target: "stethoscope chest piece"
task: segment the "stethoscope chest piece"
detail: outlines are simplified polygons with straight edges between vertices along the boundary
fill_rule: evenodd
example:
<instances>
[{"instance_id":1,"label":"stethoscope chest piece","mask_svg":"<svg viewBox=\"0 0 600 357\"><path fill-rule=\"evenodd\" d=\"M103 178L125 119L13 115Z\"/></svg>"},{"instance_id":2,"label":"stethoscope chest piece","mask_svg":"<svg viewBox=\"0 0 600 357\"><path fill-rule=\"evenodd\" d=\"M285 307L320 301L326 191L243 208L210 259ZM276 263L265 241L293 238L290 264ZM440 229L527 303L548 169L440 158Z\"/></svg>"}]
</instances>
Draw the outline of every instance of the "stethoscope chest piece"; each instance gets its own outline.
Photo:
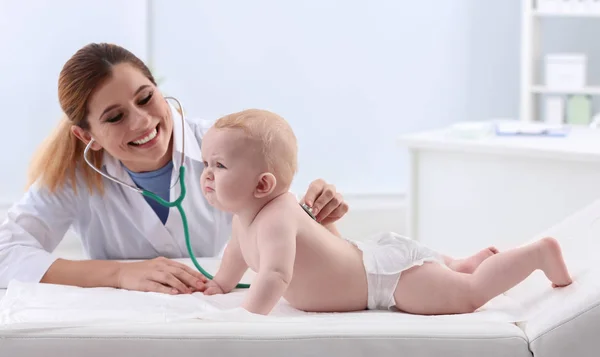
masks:
<instances>
[{"instance_id":1,"label":"stethoscope chest piece","mask_svg":"<svg viewBox=\"0 0 600 357\"><path fill-rule=\"evenodd\" d=\"M312 219L316 221L316 218L314 214L313 213L312 208L307 205L308 204L302 203L301 206L304 210Z\"/></svg>"}]
</instances>

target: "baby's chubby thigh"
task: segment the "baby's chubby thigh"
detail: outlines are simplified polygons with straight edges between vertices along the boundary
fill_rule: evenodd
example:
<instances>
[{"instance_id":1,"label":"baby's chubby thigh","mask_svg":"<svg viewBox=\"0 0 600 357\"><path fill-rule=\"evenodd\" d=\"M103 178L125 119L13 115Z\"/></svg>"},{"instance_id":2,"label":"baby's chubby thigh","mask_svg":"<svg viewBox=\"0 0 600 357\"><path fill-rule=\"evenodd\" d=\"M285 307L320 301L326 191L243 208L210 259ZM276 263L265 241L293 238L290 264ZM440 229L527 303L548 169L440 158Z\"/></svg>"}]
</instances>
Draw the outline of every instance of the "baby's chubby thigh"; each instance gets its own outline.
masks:
<instances>
[{"instance_id":1,"label":"baby's chubby thigh","mask_svg":"<svg viewBox=\"0 0 600 357\"><path fill-rule=\"evenodd\" d=\"M476 309L469 296L469 274L452 271L442 264L435 262L426 262L421 265L412 267L401 274L394 292L395 307L401 311L414 314L430 315L469 313Z\"/></svg>"}]
</instances>

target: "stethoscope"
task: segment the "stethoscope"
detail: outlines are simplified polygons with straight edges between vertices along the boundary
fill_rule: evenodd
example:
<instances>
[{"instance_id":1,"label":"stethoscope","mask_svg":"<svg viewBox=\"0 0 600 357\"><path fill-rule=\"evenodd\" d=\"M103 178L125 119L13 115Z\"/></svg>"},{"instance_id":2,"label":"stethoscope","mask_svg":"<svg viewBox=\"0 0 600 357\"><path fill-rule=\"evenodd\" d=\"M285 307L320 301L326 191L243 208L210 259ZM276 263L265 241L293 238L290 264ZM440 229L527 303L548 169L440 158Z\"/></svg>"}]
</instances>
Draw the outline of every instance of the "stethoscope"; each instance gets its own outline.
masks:
<instances>
[{"instance_id":1,"label":"stethoscope","mask_svg":"<svg viewBox=\"0 0 600 357\"><path fill-rule=\"evenodd\" d=\"M181 188L179 197L173 202L167 201L150 191L133 186L104 173L100 170L88 160L87 154L94 141L93 137L85 147L83 155L85 162L93 169L102 176L116 183L152 199L161 205L169 208L176 207L181 216L187 250L191 260L197 269L207 278L211 280L215 277L202 268L196 259L191 246L187 217L183 208L182 203L186 194L186 188L184 180L185 174L184 160L185 156L185 137L184 130L182 130L182 142L181 163L180 163L178 180ZM181 117L182 128L184 128L185 122L185 114L182 106L179 100L173 97L165 97L165 100L173 100L177 103ZM301 204L302 208L314 219L316 220L311 208L305 204ZM240 289L245 288L249 288L251 284L244 284L240 283L235 286Z\"/></svg>"}]
</instances>

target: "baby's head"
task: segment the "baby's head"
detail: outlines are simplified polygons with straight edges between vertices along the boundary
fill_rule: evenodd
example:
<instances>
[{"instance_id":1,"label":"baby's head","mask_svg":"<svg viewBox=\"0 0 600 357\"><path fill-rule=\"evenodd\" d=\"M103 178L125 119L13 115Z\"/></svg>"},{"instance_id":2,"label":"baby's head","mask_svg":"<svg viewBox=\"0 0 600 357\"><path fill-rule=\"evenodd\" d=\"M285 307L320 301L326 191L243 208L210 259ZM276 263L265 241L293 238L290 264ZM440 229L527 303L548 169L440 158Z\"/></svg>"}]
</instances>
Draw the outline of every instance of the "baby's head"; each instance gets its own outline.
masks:
<instances>
[{"instance_id":1,"label":"baby's head","mask_svg":"<svg viewBox=\"0 0 600 357\"><path fill-rule=\"evenodd\" d=\"M222 117L208 130L202 141L202 154L205 167L201 179L203 193L211 205L228 212L236 212L244 209L258 200L263 200L288 191L297 169L297 145L296 138L289 124L279 115L265 110L249 109Z\"/></svg>"}]
</instances>

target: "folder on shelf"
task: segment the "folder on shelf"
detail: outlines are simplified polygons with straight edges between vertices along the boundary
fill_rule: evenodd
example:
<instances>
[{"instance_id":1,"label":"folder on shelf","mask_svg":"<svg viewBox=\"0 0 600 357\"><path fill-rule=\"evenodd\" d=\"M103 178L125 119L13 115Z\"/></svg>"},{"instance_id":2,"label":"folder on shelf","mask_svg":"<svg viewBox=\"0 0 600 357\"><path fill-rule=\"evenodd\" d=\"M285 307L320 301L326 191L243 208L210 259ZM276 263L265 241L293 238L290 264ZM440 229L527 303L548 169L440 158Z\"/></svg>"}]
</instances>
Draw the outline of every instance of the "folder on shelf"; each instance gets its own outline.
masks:
<instances>
[{"instance_id":1,"label":"folder on shelf","mask_svg":"<svg viewBox=\"0 0 600 357\"><path fill-rule=\"evenodd\" d=\"M535 136L558 137L562 137L567 136L570 130L569 127L562 125L552 125L540 123L525 123L514 121L516 122L511 122L495 123L495 133L499 136Z\"/></svg>"}]
</instances>

